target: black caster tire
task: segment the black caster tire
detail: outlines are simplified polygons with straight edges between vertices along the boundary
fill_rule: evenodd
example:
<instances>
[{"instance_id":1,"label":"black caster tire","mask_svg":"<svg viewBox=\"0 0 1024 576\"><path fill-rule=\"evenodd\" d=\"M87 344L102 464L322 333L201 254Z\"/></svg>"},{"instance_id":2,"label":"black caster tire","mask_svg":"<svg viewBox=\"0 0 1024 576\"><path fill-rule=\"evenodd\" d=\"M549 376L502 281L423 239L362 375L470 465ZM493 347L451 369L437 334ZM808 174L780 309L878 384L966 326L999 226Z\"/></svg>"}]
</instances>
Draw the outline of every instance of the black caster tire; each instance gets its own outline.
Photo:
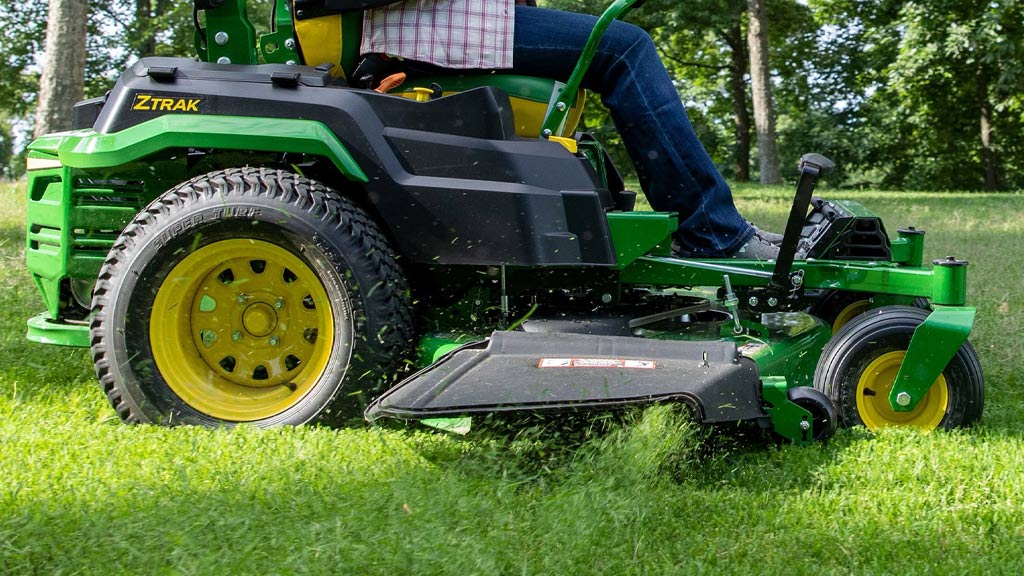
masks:
<instances>
[{"instance_id":1,"label":"black caster tire","mask_svg":"<svg viewBox=\"0 0 1024 576\"><path fill-rule=\"evenodd\" d=\"M824 393L809 387L802 386L789 389L787 393L788 400L811 412L812 435L811 439L816 442L824 442L833 436L837 428L838 420L835 408L831 400Z\"/></svg>"}]
</instances>

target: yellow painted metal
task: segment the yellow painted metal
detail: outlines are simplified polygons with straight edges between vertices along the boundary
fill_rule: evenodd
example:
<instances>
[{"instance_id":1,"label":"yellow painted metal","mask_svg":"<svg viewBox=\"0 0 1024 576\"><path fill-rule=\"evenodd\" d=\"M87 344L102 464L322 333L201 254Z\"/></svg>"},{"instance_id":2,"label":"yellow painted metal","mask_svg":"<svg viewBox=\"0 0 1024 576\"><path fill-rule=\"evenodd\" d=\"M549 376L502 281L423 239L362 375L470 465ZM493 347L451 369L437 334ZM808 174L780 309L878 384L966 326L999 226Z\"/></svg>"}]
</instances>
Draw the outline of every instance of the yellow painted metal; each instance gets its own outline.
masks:
<instances>
[{"instance_id":1,"label":"yellow painted metal","mask_svg":"<svg viewBox=\"0 0 1024 576\"><path fill-rule=\"evenodd\" d=\"M321 281L306 263L284 248L262 240L238 239L221 241L197 249L172 269L157 292L150 320L150 340L156 366L168 386L184 402L199 412L227 421L247 422L271 417L297 404L314 387L327 369L336 335L331 303Z\"/></svg>"},{"instance_id":2,"label":"yellow painted metal","mask_svg":"<svg viewBox=\"0 0 1024 576\"><path fill-rule=\"evenodd\" d=\"M837 316L832 325L832 329L833 333L837 332L839 329L855 317L870 309L871 303L868 299L853 302L846 306Z\"/></svg>"},{"instance_id":3,"label":"yellow painted metal","mask_svg":"<svg viewBox=\"0 0 1024 576\"><path fill-rule=\"evenodd\" d=\"M339 14L294 21L295 31L301 45L304 62L308 65L313 66L324 64L334 64L330 71L331 76L345 78L345 73L341 65L343 46L343 32L342 19Z\"/></svg>"},{"instance_id":4,"label":"yellow painted metal","mask_svg":"<svg viewBox=\"0 0 1024 576\"><path fill-rule=\"evenodd\" d=\"M871 362L859 378L856 393L856 402L859 415L868 428L874 430L888 426L912 426L931 431L939 426L948 408L949 398L948 384L941 373L915 408L909 412L895 412L890 405L889 396L899 370L905 356L905 351L893 351L882 355Z\"/></svg>"},{"instance_id":5,"label":"yellow painted metal","mask_svg":"<svg viewBox=\"0 0 1024 576\"><path fill-rule=\"evenodd\" d=\"M571 138L560 137L556 136L550 136L548 139L551 141L556 142L560 144L567 149L570 153L576 154L578 150L578 146L577 141Z\"/></svg>"}]
</instances>

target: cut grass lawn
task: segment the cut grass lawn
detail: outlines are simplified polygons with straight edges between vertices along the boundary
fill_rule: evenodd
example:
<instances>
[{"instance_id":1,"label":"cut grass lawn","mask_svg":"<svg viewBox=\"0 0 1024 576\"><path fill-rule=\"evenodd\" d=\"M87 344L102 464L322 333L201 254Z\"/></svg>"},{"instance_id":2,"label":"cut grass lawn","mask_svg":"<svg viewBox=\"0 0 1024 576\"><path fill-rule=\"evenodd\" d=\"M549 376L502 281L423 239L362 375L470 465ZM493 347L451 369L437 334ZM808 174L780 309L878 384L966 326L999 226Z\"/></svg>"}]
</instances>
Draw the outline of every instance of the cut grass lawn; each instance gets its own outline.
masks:
<instances>
[{"instance_id":1,"label":"cut grass lawn","mask_svg":"<svg viewBox=\"0 0 1024 576\"><path fill-rule=\"evenodd\" d=\"M1024 567L1024 399L1018 382L1023 371L1024 268L1016 259L1024 239L1024 197L1017 195L923 194L876 192L830 194L860 200L883 216L891 231L910 224L926 230L926 258L954 255L970 261L970 301L980 309L972 338L986 371L987 401L982 424L972 430L926 434L903 429L872 435L861 429L841 430L830 444L801 449L711 438L667 406L646 410L589 435L548 424L511 438L494 433L458 438L424 430L291 428L214 430L121 425L96 385L87 351L30 344L24 338L25 320L43 306L23 266L23 186L0 187L0 574L198 573L203 574L589 574L594 573L829 574L1020 574ZM736 193L741 212L766 229L781 230L790 203L790 189L750 187Z\"/></svg>"}]
</instances>

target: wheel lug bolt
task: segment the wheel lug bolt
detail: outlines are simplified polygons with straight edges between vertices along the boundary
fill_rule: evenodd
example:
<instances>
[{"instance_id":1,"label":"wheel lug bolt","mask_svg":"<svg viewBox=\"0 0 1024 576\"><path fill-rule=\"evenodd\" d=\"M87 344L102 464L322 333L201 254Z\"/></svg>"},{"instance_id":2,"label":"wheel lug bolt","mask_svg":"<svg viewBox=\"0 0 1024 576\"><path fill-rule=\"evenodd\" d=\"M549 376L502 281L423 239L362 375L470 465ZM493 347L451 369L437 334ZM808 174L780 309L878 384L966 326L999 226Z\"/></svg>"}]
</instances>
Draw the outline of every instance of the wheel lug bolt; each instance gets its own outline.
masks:
<instances>
[{"instance_id":1,"label":"wheel lug bolt","mask_svg":"<svg viewBox=\"0 0 1024 576\"><path fill-rule=\"evenodd\" d=\"M237 297L237 302L241 304L243 304L248 300L248 296L244 294L239 294Z\"/></svg>"},{"instance_id":2,"label":"wheel lug bolt","mask_svg":"<svg viewBox=\"0 0 1024 576\"><path fill-rule=\"evenodd\" d=\"M901 406L906 406L910 405L912 399L910 394L906 392L900 392L896 398L896 403Z\"/></svg>"},{"instance_id":3,"label":"wheel lug bolt","mask_svg":"<svg viewBox=\"0 0 1024 576\"><path fill-rule=\"evenodd\" d=\"M232 339L235 341L240 341L242 338L242 333L239 331L234 331L232 334Z\"/></svg>"},{"instance_id":4,"label":"wheel lug bolt","mask_svg":"<svg viewBox=\"0 0 1024 576\"><path fill-rule=\"evenodd\" d=\"M270 345L273 346L278 346L280 342L279 338L276 336L272 336L269 340Z\"/></svg>"},{"instance_id":5,"label":"wheel lug bolt","mask_svg":"<svg viewBox=\"0 0 1024 576\"><path fill-rule=\"evenodd\" d=\"M284 300L279 298L277 299L276 299L274 303L274 307L277 309L282 309L284 306Z\"/></svg>"}]
</instances>

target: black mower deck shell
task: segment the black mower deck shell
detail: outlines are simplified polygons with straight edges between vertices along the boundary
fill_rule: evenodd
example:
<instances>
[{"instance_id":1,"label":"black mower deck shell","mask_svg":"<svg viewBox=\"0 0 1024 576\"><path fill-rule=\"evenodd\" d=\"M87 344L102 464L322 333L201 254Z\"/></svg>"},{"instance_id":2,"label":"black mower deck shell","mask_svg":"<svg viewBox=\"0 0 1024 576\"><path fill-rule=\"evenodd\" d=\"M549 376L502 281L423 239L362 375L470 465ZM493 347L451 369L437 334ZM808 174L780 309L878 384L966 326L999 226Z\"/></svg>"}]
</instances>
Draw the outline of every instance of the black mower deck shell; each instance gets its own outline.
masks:
<instances>
[{"instance_id":1,"label":"black mower deck shell","mask_svg":"<svg viewBox=\"0 0 1024 576\"><path fill-rule=\"evenodd\" d=\"M468 415L518 410L545 411L586 411L665 401L683 401L694 408L701 422L718 423L757 419L763 416L758 368L754 361L738 354L734 343L721 341L688 342L586 334L552 334L513 332L494 332L487 343L463 348L400 383L370 405L365 415L371 420L381 417L414 418Z\"/></svg>"}]
</instances>

